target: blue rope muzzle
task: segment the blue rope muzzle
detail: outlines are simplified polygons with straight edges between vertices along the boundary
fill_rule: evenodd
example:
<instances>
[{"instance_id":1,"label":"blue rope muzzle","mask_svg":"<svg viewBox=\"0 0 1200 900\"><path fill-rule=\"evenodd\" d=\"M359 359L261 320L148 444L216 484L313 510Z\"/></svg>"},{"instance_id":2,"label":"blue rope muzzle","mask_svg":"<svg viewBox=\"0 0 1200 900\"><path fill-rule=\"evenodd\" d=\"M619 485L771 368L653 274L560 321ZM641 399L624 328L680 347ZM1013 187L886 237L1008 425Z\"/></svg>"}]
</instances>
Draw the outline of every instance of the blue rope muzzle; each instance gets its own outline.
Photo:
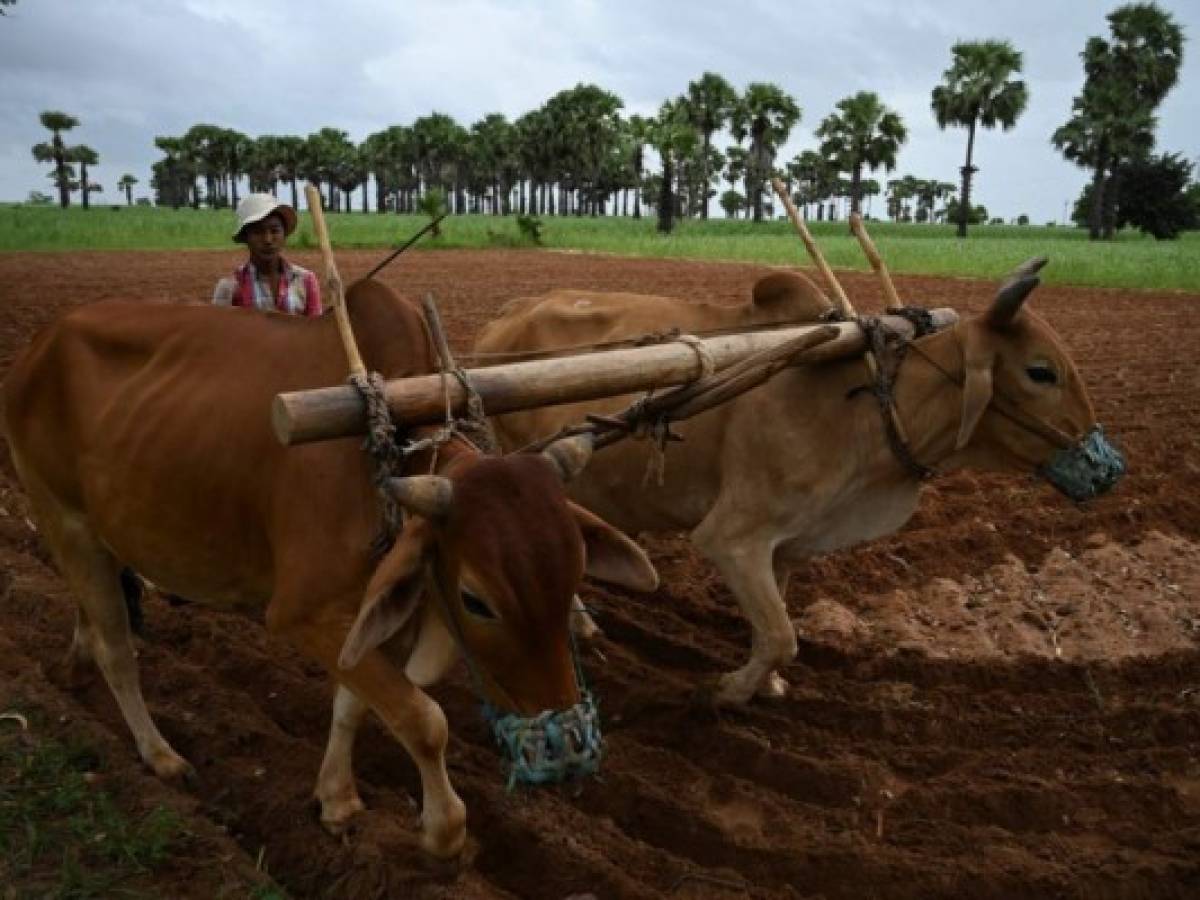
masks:
<instances>
[{"instance_id":1,"label":"blue rope muzzle","mask_svg":"<svg viewBox=\"0 0 1200 900\"><path fill-rule=\"evenodd\" d=\"M1080 501L1091 499L1109 490L1127 471L1125 461L1120 452L1106 439L1100 426L1096 425L1077 445L1059 450L1050 462L1039 469L1039 474L1073 500Z\"/></svg>"},{"instance_id":2,"label":"blue rope muzzle","mask_svg":"<svg viewBox=\"0 0 1200 900\"><path fill-rule=\"evenodd\" d=\"M518 784L536 785L560 783L575 778L597 773L600 767L603 745L597 701L591 691L581 687L581 702L564 710L547 710L529 718L512 713L502 714L489 704L484 704L484 714L505 757L509 768L508 786L510 790Z\"/></svg>"}]
</instances>

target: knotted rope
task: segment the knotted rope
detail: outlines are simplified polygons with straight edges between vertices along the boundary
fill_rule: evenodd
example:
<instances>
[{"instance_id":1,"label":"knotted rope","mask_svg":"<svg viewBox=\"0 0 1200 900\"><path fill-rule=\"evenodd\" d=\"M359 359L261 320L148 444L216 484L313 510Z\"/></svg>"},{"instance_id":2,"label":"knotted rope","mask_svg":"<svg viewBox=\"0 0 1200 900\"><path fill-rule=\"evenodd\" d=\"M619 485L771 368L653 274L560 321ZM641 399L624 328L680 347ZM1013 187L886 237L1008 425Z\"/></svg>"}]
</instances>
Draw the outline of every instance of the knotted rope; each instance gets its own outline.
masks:
<instances>
[{"instance_id":1,"label":"knotted rope","mask_svg":"<svg viewBox=\"0 0 1200 900\"><path fill-rule=\"evenodd\" d=\"M895 384L899 369L909 345L909 341L875 317L867 316L857 316L856 321L866 336L869 352L873 352L879 364L876 377L873 383L851 389L847 394L847 400L864 392L872 393L879 405L889 446L895 456L913 475L922 480L930 478L936 474L935 470L919 462L913 454L910 447L897 430L895 411ZM914 325L914 329L919 335L921 326L908 315L904 315ZM922 321L932 330L932 317ZM901 316L900 311L888 311ZM928 315L927 311L917 310L922 313Z\"/></svg>"}]
</instances>

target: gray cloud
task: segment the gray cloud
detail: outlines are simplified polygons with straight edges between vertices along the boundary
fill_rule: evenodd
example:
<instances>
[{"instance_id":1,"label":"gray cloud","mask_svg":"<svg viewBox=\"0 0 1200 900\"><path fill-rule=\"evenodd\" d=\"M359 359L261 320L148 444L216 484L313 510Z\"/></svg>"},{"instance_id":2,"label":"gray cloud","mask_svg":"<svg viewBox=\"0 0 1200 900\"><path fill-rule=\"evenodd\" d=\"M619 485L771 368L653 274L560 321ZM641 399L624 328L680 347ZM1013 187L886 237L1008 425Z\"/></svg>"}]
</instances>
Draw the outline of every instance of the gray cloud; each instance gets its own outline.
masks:
<instances>
[{"instance_id":1,"label":"gray cloud","mask_svg":"<svg viewBox=\"0 0 1200 900\"><path fill-rule=\"evenodd\" d=\"M862 89L874 90L905 119L910 136L896 171L955 182L966 147L962 130L938 131L929 111L929 94L949 62L949 45L959 39L1007 38L1024 53L1031 104L1012 132L983 132L977 140L978 200L1005 218L1028 212L1037 221L1059 219L1087 177L1049 147L1050 132L1065 120L1083 78L1078 54L1089 35L1106 33L1105 12L1117 5L1033 0L966 4L952 0L841 0L835 3L701 0L686 3L624 0L345 0L337 5L297 0L104 0L21 0L0 23L0 199L22 201L31 189L47 189L46 168L33 162L29 148L46 136L36 118L42 109L64 109L83 121L69 139L94 146L102 160L94 175L107 189L102 202L117 202L116 181L126 171L140 178L139 192L147 192L156 134L178 134L197 121L224 125L250 133L308 133L326 125L346 129L354 139L437 109L469 124L492 110L516 117L565 87L591 80L623 97L628 112L649 113L705 70L720 72L740 89L752 81L773 81L794 96L805 114L784 151L785 158L816 144L811 132L839 99ZM1200 82L1187 77L1191 64L1160 111L1159 147L1200 156ZM1162 2L1194 37L1200 24L1200 6L1188 0Z\"/></svg>"}]
</instances>

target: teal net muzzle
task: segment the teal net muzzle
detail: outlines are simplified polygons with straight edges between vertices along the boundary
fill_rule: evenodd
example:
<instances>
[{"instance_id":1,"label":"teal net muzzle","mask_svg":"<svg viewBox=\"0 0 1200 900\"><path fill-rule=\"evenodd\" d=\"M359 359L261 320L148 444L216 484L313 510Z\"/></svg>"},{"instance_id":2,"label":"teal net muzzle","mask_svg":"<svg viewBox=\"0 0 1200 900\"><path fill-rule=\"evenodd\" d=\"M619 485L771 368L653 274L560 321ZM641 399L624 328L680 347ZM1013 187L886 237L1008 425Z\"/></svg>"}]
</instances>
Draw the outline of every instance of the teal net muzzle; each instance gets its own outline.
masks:
<instances>
[{"instance_id":1,"label":"teal net muzzle","mask_svg":"<svg viewBox=\"0 0 1200 900\"><path fill-rule=\"evenodd\" d=\"M1096 425L1079 443L1070 448L1059 450L1050 463L1040 468L1038 473L1072 499L1078 501L1088 500L1109 490L1126 473L1126 463L1120 452L1106 439L1100 426Z\"/></svg>"},{"instance_id":2,"label":"teal net muzzle","mask_svg":"<svg viewBox=\"0 0 1200 900\"><path fill-rule=\"evenodd\" d=\"M592 693L585 688L581 690L581 702L564 710L546 710L531 718L513 713L501 714L489 704L484 705L484 714L505 757L509 768L508 784L509 790L518 784L538 785L559 783L578 777L595 774L599 770L603 747L598 705Z\"/></svg>"}]
</instances>

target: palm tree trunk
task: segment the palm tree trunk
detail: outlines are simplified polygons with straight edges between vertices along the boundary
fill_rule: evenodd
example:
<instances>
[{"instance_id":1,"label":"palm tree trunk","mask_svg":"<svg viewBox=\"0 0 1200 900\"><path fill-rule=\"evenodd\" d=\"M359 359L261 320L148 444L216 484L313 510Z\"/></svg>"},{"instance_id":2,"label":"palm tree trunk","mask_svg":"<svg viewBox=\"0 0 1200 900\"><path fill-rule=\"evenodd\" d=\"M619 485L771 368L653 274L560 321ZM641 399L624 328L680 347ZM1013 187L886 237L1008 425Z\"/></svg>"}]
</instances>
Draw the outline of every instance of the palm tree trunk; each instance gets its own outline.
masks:
<instances>
[{"instance_id":1,"label":"palm tree trunk","mask_svg":"<svg viewBox=\"0 0 1200 900\"><path fill-rule=\"evenodd\" d=\"M59 192L59 199L61 208L68 208L70 204L70 195L63 142L57 130L53 136L53 156L55 164L55 173L56 182Z\"/></svg>"},{"instance_id":2,"label":"palm tree trunk","mask_svg":"<svg viewBox=\"0 0 1200 900\"><path fill-rule=\"evenodd\" d=\"M89 209L89 199L90 195L87 168L87 164L81 161L80 166L80 185L82 200L82 206L85 210Z\"/></svg>"},{"instance_id":3,"label":"palm tree trunk","mask_svg":"<svg viewBox=\"0 0 1200 900\"><path fill-rule=\"evenodd\" d=\"M1107 150L1102 143L1097 152L1097 158L1092 183L1091 209L1089 211L1089 240L1098 240L1102 237L1103 215L1105 196L1105 174L1108 167L1108 157Z\"/></svg>"},{"instance_id":4,"label":"palm tree trunk","mask_svg":"<svg viewBox=\"0 0 1200 900\"><path fill-rule=\"evenodd\" d=\"M290 180L292 204L293 209L298 209L297 179L293 176Z\"/></svg>"},{"instance_id":5,"label":"palm tree trunk","mask_svg":"<svg viewBox=\"0 0 1200 900\"><path fill-rule=\"evenodd\" d=\"M958 238L965 238L967 234L968 219L970 214L970 189L971 179L974 169L972 165L973 148L976 126L976 120L974 118L968 127L968 141L965 165L961 169L962 180L961 201L959 212L957 234Z\"/></svg>"},{"instance_id":6,"label":"palm tree trunk","mask_svg":"<svg viewBox=\"0 0 1200 900\"><path fill-rule=\"evenodd\" d=\"M670 233L673 228L673 220L675 208L675 200L673 196L674 164L670 152L662 152L662 158L663 170L658 208L657 231L664 233Z\"/></svg>"},{"instance_id":7,"label":"palm tree trunk","mask_svg":"<svg viewBox=\"0 0 1200 900\"><path fill-rule=\"evenodd\" d=\"M851 185L851 195L850 199L851 203L851 213L861 213L861 193L862 189L861 168L861 164L856 163L852 170Z\"/></svg>"}]
</instances>

